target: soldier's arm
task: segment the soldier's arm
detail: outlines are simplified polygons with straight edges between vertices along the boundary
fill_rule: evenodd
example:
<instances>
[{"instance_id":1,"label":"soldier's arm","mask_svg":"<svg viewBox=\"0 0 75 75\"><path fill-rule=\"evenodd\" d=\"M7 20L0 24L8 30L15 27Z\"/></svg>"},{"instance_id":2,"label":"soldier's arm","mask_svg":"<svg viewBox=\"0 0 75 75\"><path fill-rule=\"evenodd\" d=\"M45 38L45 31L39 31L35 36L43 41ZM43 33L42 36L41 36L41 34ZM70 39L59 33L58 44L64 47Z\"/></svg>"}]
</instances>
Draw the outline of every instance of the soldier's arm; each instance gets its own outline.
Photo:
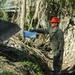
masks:
<instances>
[{"instance_id":1,"label":"soldier's arm","mask_svg":"<svg viewBox=\"0 0 75 75\"><path fill-rule=\"evenodd\" d=\"M61 31L58 32L58 36L59 46L59 51L65 50L64 49L64 33Z\"/></svg>"},{"instance_id":2,"label":"soldier's arm","mask_svg":"<svg viewBox=\"0 0 75 75\"><path fill-rule=\"evenodd\" d=\"M35 31L39 33L48 34L49 33L49 29L41 28L37 28L39 29L34 29L31 31Z\"/></svg>"}]
</instances>

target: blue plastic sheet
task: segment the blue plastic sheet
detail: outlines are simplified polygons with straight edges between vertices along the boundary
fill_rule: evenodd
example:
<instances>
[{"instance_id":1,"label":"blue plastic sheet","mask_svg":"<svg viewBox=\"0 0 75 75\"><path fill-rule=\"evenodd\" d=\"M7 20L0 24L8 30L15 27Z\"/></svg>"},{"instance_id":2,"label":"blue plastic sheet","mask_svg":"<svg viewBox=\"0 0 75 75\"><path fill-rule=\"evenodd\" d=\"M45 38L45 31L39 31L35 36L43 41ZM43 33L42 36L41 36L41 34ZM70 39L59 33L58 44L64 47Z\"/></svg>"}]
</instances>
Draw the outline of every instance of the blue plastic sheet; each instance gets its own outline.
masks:
<instances>
[{"instance_id":1,"label":"blue plastic sheet","mask_svg":"<svg viewBox=\"0 0 75 75\"><path fill-rule=\"evenodd\" d=\"M25 38L36 38L36 32L24 31L24 35L23 33L24 37Z\"/></svg>"}]
</instances>

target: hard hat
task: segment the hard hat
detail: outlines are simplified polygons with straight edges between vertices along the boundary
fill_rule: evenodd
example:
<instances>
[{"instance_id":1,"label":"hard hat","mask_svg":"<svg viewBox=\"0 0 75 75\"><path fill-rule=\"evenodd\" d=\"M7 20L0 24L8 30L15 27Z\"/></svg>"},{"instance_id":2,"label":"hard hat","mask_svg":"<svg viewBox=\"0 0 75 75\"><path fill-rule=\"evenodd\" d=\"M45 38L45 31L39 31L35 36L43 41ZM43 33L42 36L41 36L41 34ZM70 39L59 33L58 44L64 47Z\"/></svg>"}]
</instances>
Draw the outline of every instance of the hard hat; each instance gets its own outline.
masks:
<instances>
[{"instance_id":1,"label":"hard hat","mask_svg":"<svg viewBox=\"0 0 75 75\"><path fill-rule=\"evenodd\" d=\"M59 18L58 17L54 17L50 20L51 24L52 22L59 23Z\"/></svg>"}]
</instances>

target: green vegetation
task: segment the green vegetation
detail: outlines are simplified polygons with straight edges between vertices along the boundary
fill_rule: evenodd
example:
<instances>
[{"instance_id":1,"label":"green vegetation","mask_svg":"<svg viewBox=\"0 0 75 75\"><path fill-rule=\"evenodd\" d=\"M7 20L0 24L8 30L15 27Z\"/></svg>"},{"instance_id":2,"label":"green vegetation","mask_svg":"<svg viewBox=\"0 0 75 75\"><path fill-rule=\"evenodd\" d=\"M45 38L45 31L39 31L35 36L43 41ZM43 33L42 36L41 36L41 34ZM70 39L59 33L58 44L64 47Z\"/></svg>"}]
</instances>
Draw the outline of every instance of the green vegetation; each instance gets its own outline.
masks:
<instances>
[{"instance_id":1,"label":"green vegetation","mask_svg":"<svg viewBox=\"0 0 75 75\"><path fill-rule=\"evenodd\" d=\"M25 61L27 62L22 62L23 66L29 71L31 71L29 72L35 75L43 75L42 71L41 70L41 69L38 64L35 64L29 61Z\"/></svg>"},{"instance_id":2,"label":"green vegetation","mask_svg":"<svg viewBox=\"0 0 75 75\"><path fill-rule=\"evenodd\" d=\"M8 13L3 11L0 13L2 13L1 20L3 20L8 21L9 19L8 17Z\"/></svg>"},{"instance_id":3,"label":"green vegetation","mask_svg":"<svg viewBox=\"0 0 75 75\"><path fill-rule=\"evenodd\" d=\"M3 10L2 8L4 7L4 2L5 4L6 0L0 0L0 19L8 21L8 13Z\"/></svg>"}]
</instances>

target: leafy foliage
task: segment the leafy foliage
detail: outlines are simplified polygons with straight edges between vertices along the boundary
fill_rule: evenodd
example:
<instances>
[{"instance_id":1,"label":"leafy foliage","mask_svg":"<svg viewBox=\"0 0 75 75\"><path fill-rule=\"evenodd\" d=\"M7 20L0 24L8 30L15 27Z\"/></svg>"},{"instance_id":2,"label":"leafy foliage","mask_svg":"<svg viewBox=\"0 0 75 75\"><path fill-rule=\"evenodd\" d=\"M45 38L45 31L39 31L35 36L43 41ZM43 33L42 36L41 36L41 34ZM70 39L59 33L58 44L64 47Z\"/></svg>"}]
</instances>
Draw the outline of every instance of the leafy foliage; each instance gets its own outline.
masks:
<instances>
[{"instance_id":1,"label":"leafy foliage","mask_svg":"<svg viewBox=\"0 0 75 75\"><path fill-rule=\"evenodd\" d=\"M8 21L8 16L7 12L6 12L2 9L4 6L4 2L5 4L6 0L0 0L0 6L1 10L0 13L0 17L3 21L4 20Z\"/></svg>"},{"instance_id":2,"label":"leafy foliage","mask_svg":"<svg viewBox=\"0 0 75 75\"><path fill-rule=\"evenodd\" d=\"M0 0L0 7L4 7L3 6L6 1L7 0Z\"/></svg>"},{"instance_id":3,"label":"leafy foliage","mask_svg":"<svg viewBox=\"0 0 75 75\"><path fill-rule=\"evenodd\" d=\"M9 17L8 19L8 13L3 11L1 13L3 14L1 18L3 20L4 20L8 21Z\"/></svg>"},{"instance_id":4,"label":"leafy foliage","mask_svg":"<svg viewBox=\"0 0 75 75\"><path fill-rule=\"evenodd\" d=\"M26 62L22 62L23 66L29 71L31 72L29 73L33 73L35 75L43 75L42 71L41 70L41 69L38 64L35 64L31 62L27 61Z\"/></svg>"}]
</instances>

